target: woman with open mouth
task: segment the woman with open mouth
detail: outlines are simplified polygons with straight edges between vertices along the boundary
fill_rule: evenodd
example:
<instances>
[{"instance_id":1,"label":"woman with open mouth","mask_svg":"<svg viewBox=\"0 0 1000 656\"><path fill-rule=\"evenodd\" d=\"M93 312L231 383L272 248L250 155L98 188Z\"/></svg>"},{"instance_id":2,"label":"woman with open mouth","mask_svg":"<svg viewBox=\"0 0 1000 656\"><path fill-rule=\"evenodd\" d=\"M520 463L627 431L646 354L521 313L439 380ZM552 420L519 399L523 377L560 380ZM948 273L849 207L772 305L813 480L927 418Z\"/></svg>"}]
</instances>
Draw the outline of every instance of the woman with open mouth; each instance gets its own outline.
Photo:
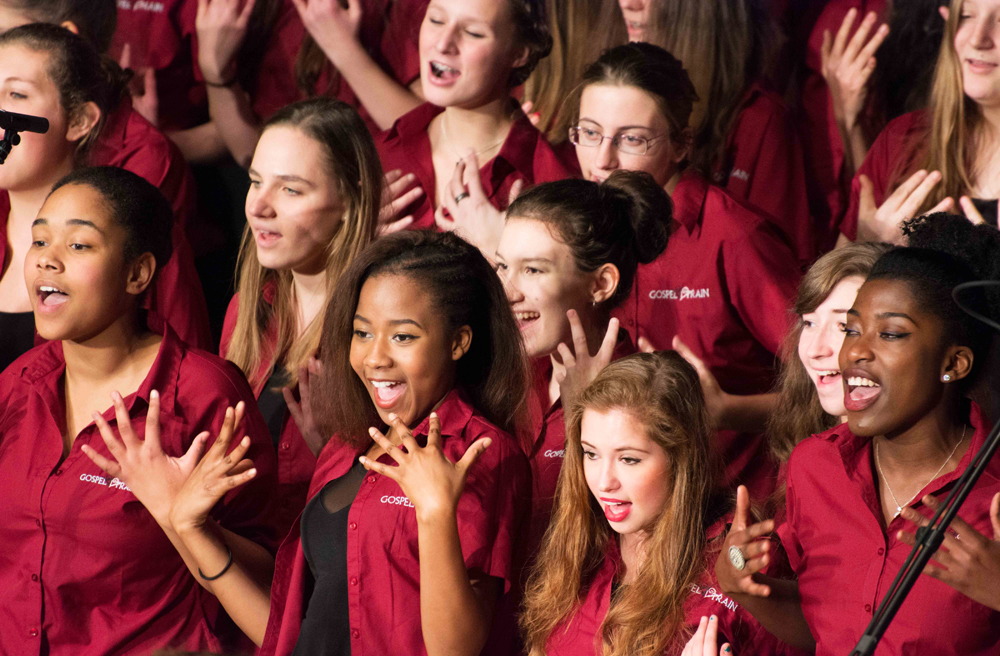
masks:
<instances>
[{"instance_id":1,"label":"woman with open mouth","mask_svg":"<svg viewBox=\"0 0 1000 656\"><path fill-rule=\"evenodd\" d=\"M181 461L181 468L148 469L145 476L126 479L115 459L126 460L121 448L140 458L155 452L163 463L189 452L198 456L223 423L227 407L247 404L244 450L255 462L257 476L247 488L226 496L204 515L206 523L256 576L269 576L278 537L269 521L277 468L266 428L243 376L219 357L187 346L163 320L142 310L142 296L152 288L160 265L168 260L173 219L170 204L152 184L118 167L77 170L56 183L31 226L31 247L25 258L24 273L39 335L48 342L24 354L0 376L0 483L5 491L0 510L0 582L7 593L0 614L0 653L146 654L163 648L215 651L235 649L241 636L232 628L205 575L175 546L181 543L168 518L176 474L195 464L194 456ZM132 430L146 425L143 443Z\"/></svg>"},{"instance_id":2,"label":"woman with open mouth","mask_svg":"<svg viewBox=\"0 0 1000 656\"><path fill-rule=\"evenodd\" d=\"M551 522L528 582L521 622L530 656L601 654L608 656L649 656L680 653L691 634L709 620L722 643L730 643L737 654L773 653L752 644L755 627L747 613L729 598L717 592L710 565L724 538L728 503L713 493L712 432L697 373L679 354L670 352L630 355L609 364L576 397L567 410L566 451Z\"/></svg>"},{"instance_id":3,"label":"woman with open mouth","mask_svg":"<svg viewBox=\"0 0 1000 656\"><path fill-rule=\"evenodd\" d=\"M785 523L777 530L796 580L775 579L758 573L769 562L770 542L754 539L772 531L774 522L735 522L715 566L721 587L774 634L790 644L822 654L849 653L857 643L911 548L901 534L909 521L931 513L937 505L932 496L948 494L980 448L988 431L978 406L967 398L989 342L982 326L961 311L950 296L955 285L977 279L965 262L937 251L899 247L880 257L860 289L847 317L844 342L839 356L847 423L802 441L793 451L788 464ZM880 654L935 653L993 654L1000 644L999 611L936 581L926 578L918 580L879 644ZM959 512L959 517L980 533L992 534L990 507L1000 488L1000 464L989 465ZM970 293L967 301L981 311L982 298Z\"/></svg>"},{"instance_id":4,"label":"woman with open mouth","mask_svg":"<svg viewBox=\"0 0 1000 656\"><path fill-rule=\"evenodd\" d=\"M385 171L399 170L414 175L424 197L399 209L397 227L455 229L454 208L473 202L470 188L474 183L485 189L485 201L500 209L506 208L515 185L530 185L578 176L574 163L557 155L510 95L512 90L524 83L540 59L552 49L542 0L431 0L421 24L419 42L422 89L426 103L403 115L377 140ZM492 255L495 245L485 251Z\"/></svg>"},{"instance_id":5,"label":"woman with open mouth","mask_svg":"<svg viewBox=\"0 0 1000 656\"><path fill-rule=\"evenodd\" d=\"M639 264L653 261L666 248L669 226L669 197L649 174L621 171L602 184L579 179L542 184L524 193L511 205L496 253L496 267L503 281L529 357L533 361L534 393L529 396L532 444L529 453L533 474L533 509L531 546L537 546L548 522L565 448L564 408L575 387L578 392L610 361L635 352L633 341L610 312L627 298Z\"/></svg>"}]
</instances>

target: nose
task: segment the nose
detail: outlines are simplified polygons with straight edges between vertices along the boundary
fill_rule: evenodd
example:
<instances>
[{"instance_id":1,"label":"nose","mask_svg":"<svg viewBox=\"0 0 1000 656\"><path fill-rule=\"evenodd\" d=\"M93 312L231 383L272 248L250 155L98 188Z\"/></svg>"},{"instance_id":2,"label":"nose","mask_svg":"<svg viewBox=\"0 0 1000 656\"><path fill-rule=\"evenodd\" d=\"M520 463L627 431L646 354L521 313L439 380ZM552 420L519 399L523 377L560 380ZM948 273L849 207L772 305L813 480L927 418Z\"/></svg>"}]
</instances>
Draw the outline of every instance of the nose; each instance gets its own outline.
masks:
<instances>
[{"instance_id":1,"label":"nose","mask_svg":"<svg viewBox=\"0 0 1000 656\"><path fill-rule=\"evenodd\" d=\"M610 138L605 138L597 148L597 156L594 164L601 170L615 170L619 167L618 156L618 151Z\"/></svg>"},{"instance_id":2,"label":"nose","mask_svg":"<svg viewBox=\"0 0 1000 656\"><path fill-rule=\"evenodd\" d=\"M54 247L50 246L40 251L37 256L35 265L38 270L43 270L47 272L62 272L64 267L58 252Z\"/></svg>"},{"instance_id":3,"label":"nose","mask_svg":"<svg viewBox=\"0 0 1000 656\"><path fill-rule=\"evenodd\" d=\"M831 344L830 326L823 326L818 330L814 330L804 333L803 337L806 341L806 354L809 358L818 359L828 357L835 354Z\"/></svg>"},{"instance_id":4,"label":"nose","mask_svg":"<svg viewBox=\"0 0 1000 656\"><path fill-rule=\"evenodd\" d=\"M389 354L388 347L384 340L376 336L369 344L369 349L364 359L365 367L372 369L388 368L392 366L392 359Z\"/></svg>"},{"instance_id":5,"label":"nose","mask_svg":"<svg viewBox=\"0 0 1000 656\"><path fill-rule=\"evenodd\" d=\"M873 355L871 349L871 339L865 332L861 332L858 336L846 336L839 355L839 361L842 369L846 369L850 365L873 360Z\"/></svg>"},{"instance_id":6,"label":"nose","mask_svg":"<svg viewBox=\"0 0 1000 656\"><path fill-rule=\"evenodd\" d=\"M271 202L269 193L264 187L258 188L251 185L247 193L245 212L248 217L261 218L274 218L276 213Z\"/></svg>"},{"instance_id":7,"label":"nose","mask_svg":"<svg viewBox=\"0 0 1000 656\"><path fill-rule=\"evenodd\" d=\"M513 305L523 301L525 298L524 294L520 291L516 283L515 276L502 269L498 273L506 293L509 303Z\"/></svg>"},{"instance_id":8,"label":"nose","mask_svg":"<svg viewBox=\"0 0 1000 656\"><path fill-rule=\"evenodd\" d=\"M994 35L997 25L995 17L991 16L989 12L986 12L977 19L971 39L971 45L977 49L990 49L994 47L995 43Z\"/></svg>"},{"instance_id":9,"label":"nose","mask_svg":"<svg viewBox=\"0 0 1000 656\"><path fill-rule=\"evenodd\" d=\"M438 29L438 34L435 40L435 47L438 52L446 54L451 54L457 51L456 42L457 25L449 22Z\"/></svg>"},{"instance_id":10,"label":"nose","mask_svg":"<svg viewBox=\"0 0 1000 656\"><path fill-rule=\"evenodd\" d=\"M615 460L604 460L601 465L600 476L598 482L600 492L612 492L620 488L620 483L617 478Z\"/></svg>"},{"instance_id":11,"label":"nose","mask_svg":"<svg viewBox=\"0 0 1000 656\"><path fill-rule=\"evenodd\" d=\"M619 0L619 3L622 10L631 11L643 11L645 7L646 0Z\"/></svg>"}]
</instances>

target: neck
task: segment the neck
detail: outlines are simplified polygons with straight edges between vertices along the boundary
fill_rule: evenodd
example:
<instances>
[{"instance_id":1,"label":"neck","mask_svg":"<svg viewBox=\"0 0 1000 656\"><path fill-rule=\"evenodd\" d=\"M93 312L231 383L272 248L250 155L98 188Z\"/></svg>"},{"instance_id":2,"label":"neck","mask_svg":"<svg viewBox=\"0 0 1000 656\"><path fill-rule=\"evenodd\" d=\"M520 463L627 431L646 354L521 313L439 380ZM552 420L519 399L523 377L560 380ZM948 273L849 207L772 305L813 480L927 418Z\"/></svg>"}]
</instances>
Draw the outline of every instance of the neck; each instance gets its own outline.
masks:
<instances>
[{"instance_id":1,"label":"neck","mask_svg":"<svg viewBox=\"0 0 1000 656\"><path fill-rule=\"evenodd\" d=\"M301 335L321 310L327 297L327 272L323 270L318 273L308 274L292 271L292 278L293 296L296 308L296 315L298 323L297 333Z\"/></svg>"},{"instance_id":2,"label":"neck","mask_svg":"<svg viewBox=\"0 0 1000 656\"><path fill-rule=\"evenodd\" d=\"M664 186L664 188L668 195L672 196L672 195L675 190L681 176L681 171L678 170L669 178L667 182Z\"/></svg>"},{"instance_id":3,"label":"neck","mask_svg":"<svg viewBox=\"0 0 1000 656\"><path fill-rule=\"evenodd\" d=\"M985 136L988 143L995 143L1000 135L1000 107L988 107L980 106L980 110L983 118L982 127Z\"/></svg>"},{"instance_id":4,"label":"neck","mask_svg":"<svg viewBox=\"0 0 1000 656\"><path fill-rule=\"evenodd\" d=\"M446 141L446 147L455 151L455 156L464 156L469 150L478 151L492 146L504 140L513 122L507 109L510 99L505 97L473 109L466 109L453 106L445 109L441 118Z\"/></svg>"},{"instance_id":5,"label":"neck","mask_svg":"<svg viewBox=\"0 0 1000 656\"><path fill-rule=\"evenodd\" d=\"M148 336L145 330L139 330L136 313L128 313L95 337L82 341L66 340L62 342L67 378L78 381L93 381L97 387L108 380L116 377L132 364L132 355Z\"/></svg>"},{"instance_id":6,"label":"neck","mask_svg":"<svg viewBox=\"0 0 1000 656\"><path fill-rule=\"evenodd\" d=\"M645 531L637 531L637 532L619 535L619 546L623 563L625 566L625 571L624 582L633 582L642 564L645 556L644 542L648 536Z\"/></svg>"},{"instance_id":7,"label":"neck","mask_svg":"<svg viewBox=\"0 0 1000 656\"><path fill-rule=\"evenodd\" d=\"M909 470L925 468L935 469L940 466L942 460L955 449L956 445L966 437L970 437L965 417L961 419L957 404L942 403L939 407L904 430L875 437L879 441L880 459L883 465L893 469L902 468Z\"/></svg>"}]
</instances>

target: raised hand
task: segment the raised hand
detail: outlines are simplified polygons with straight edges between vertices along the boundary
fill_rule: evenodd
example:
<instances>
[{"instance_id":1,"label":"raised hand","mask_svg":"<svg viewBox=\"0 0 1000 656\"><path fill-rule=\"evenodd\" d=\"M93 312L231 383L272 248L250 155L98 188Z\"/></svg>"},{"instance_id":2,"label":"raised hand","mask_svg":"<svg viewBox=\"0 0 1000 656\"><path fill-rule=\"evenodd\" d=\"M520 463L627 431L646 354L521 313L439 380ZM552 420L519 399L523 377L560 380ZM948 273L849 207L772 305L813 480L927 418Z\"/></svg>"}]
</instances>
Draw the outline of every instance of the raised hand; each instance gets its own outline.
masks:
<instances>
[{"instance_id":1,"label":"raised hand","mask_svg":"<svg viewBox=\"0 0 1000 656\"><path fill-rule=\"evenodd\" d=\"M858 224L858 241L882 241L905 245L900 225L904 221L923 214L949 211L954 205L954 200L948 197L927 212L920 212L921 207L933 188L941 179L941 175L938 171L929 172L922 170L915 173L898 187L879 208L875 205L873 185L866 175L859 176L860 188L860 198Z\"/></svg>"},{"instance_id":2,"label":"raised hand","mask_svg":"<svg viewBox=\"0 0 1000 656\"><path fill-rule=\"evenodd\" d=\"M934 555L933 560L924 567L923 574L939 580L973 600L1000 612L1000 492L993 497L990 509L990 517L993 529L992 539L982 535L974 528L958 517L952 520L950 527L954 534L945 533L943 544ZM930 520L915 509L907 507L901 513L904 518L920 527L929 526ZM905 530L898 533L898 539L912 547L916 544L915 532ZM936 511L941 503L937 498L928 495L922 498L924 504Z\"/></svg>"},{"instance_id":3,"label":"raised hand","mask_svg":"<svg viewBox=\"0 0 1000 656\"><path fill-rule=\"evenodd\" d=\"M470 153L456 165L453 175L441 200L442 204L435 213L435 223L441 231L454 231L481 250L487 258L492 259L499 244L505 221L505 213L495 208L486 195L480 178L478 159L474 153ZM512 187L509 199L512 203L523 187L522 181L516 181Z\"/></svg>"},{"instance_id":4,"label":"raised hand","mask_svg":"<svg viewBox=\"0 0 1000 656\"><path fill-rule=\"evenodd\" d=\"M351 42L357 42L360 29L363 12L360 0L292 0L306 29L316 42L337 68L341 68L340 54L342 45Z\"/></svg>"},{"instance_id":5,"label":"raised hand","mask_svg":"<svg viewBox=\"0 0 1000 656\"><path fill-rule=\"evenodd\" d=\"M590 354L585 332L576 310L568 310L567 315L570 325L573 344L573 351L563 343L558 344L557 350L563 363L564 371L555 377L560 389L560 397L565 408L576 396L592 382L602 370L610 364L617 341L619 330L619 321L614 318L610 320L607 331L600 347L595 355Z\"/></svg>"},{"instance_id":6,"label":"raised hand","mask_svg":"<svg viewBox=\"0 0 1000 656\"><path fill-rule=\"evenodd\" d=\"M416 177L413 173L404 175L401 170L397 169L386 173L386 185L383 189L382 202L379 217L379 235L391 234L405 229L413 223L414 219L412 215L399 218L403 210L418 199L424 193L420 186L410 188L416 181Z\"/></svg>"},{"instance_id":7,"label":"raised hand","mask_svg":"<svg viewBox=\"0 0 1000 656\"><path fill-rule=\"evenodd\" d=\"M847 130L853 129L863 108L867 94L867 83L876 65L875 53L889 33L889 25L883 24L869 37L878 17L873 11L865 17L852 37L848 39L858 13L857 9L851 8L834 38L828 29L824 31L821 53L822 63L822 74L827 83L832 98L835 120Z\"/></svg>"},{"instance_id":8,"label":"raised hand","mask_svg":"<svg viewBox=\"0 0 1000 656\"><path fill-rule=\"evenodd\" d=\"M113 459L109 460L88 445L82 445L82 450L93 462L110 476L124 482L135 496L146 508L161 527L169 528L169 513L174 500L202 456L209 433L203 432L195 437L186 453L180 457L169 456L162 450L160 438L160 399L156 390L150 392L149 406L146 417L144 439L140 439L133 430L128 412L120 393L114 392L112 397L120 440L106 420L96 411L93 416L101 436Z\"/></svg>"},{"instance_id":9,"label":"raised hand","mask_svg":"<svg viewBox=\"0 0 1000 656\"><path fill-rule=\"evenodd\" d=\"M729 643L722 645L721 649L717 649L718 619L716 615L709 617L701 617L698 629L686 645L681 656L723 656L727 656L732 653Z\"/></svg>"},{"instance_id":10,"label":"raised hand","mask_svg":"<svg viewBox=\"0 0 1000 656\"><path fill-rule=\"evenodd\" d=\"M390 478L397 483L416 510L418 521L422 522L454 517L470 468L491 444L491 438L482 438L473 443L459 461L454 463L446 456L440 447L441 432L439 417L431 412L426 446L421 448L410 431L396 415L390 415L391 432L400 437L405 451L397 446L373 426L369 432L374 440L399 466L389 466L363 456L359 459L365 468Z\"/></svg>"},{"instance_id":11,"label":"raised hand","mask_svg":"<svg viewBox=\"0 0 1000 656\"><path fill-rule=\"evenodd\" d=\"M153 125L158 125L158 94L156 86L156 70L148 66L139 70L133 69L135 75L129 83L129 91L132 98L132 106L137 112ZM132 68L131 55L131 45L127 43L123 47L118 64L123 70Z\"/></svg>"},{"instance_id":12,"label":"raised hand","mask_svg":"<svg viewBox=\"0 0 1000 656\"><path fill-rule=\"evenodd\" d=\"M252 461L244 458L250 446L250 438L245 435L235 448L227 454L230 444L242 421L245 405L241 402L234 408L228 408L218 437L202 459L197 464L173 501L169 516L170 524L177 533L203 528L213 506L228 492L250 481L257 473Z\"/></svg>"},{"instance_id":13,"label":"raised hand","mask_svg":"<svg viewBox=\"0 0 1000 656\"><path fill-rule=\"evenodd\" d=\"M301 402L296 402L292 389L287 387L282 389L283 396L286 402L287 407L303 438L313 454L318 456L327 441L326 437L315 421L311 406L310 376L317 376L322 374L322 363L314 357L310 357L307 367L299 367L298 385Z\"/></svg>"},{"instance_id":14,"label":"raised hand","mask_svg":"<svg viewBox=\"0 0 1000 656\"><path fill-rule=\"evenodd\" d=\"M675 336L672 344L673 348L695 369L698 374L710 419L715 427L721 427L726 425L726 416L729 405L730 395L721 389L717 379L705 364L679 337Z\"/></svg>"},{"instance_id":15,"label":"raised hand","mask_svg":"<svg viewBox=\"0 0 1000 656\"><path fill-rule=\"evenodd\" d=\"M234 78L236 65L236 56L245 38L251 14L257 0L198 0L196 19L196 28L198 39L198 63L206 82L215 85L225 85Z\"/></svg>"},{"instance_id":16,"label":"raised hand","mask_svg":"<svg viewBox=\"0 0 1000 656\"><path fill-rule=\"evenodd\" d=\"M737 492L737 505L735 517L715 565L716 576L723 593L730 595L737 594L758 597L766 597L770 595L770 586L756 582L754 576L766 566L769 560L770 541L758 539L771 533L774 529L774 520L769 520L748 526L749 509L750 505L749 494L746 487L741 485ZM738 563L742 558L743 564L742 570L733 562L734 558Z\"/></svg>"}]
</instances>

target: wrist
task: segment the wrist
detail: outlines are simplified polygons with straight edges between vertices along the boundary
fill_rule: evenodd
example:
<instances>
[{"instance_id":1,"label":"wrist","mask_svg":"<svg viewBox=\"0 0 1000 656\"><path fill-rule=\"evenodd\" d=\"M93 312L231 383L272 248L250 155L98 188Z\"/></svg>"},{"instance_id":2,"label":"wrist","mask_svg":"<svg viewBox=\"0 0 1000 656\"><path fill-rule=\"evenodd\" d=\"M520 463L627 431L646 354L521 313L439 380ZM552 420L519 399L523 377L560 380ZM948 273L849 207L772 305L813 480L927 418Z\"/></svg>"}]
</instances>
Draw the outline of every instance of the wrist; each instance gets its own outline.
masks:
<instances>
[{"instance_id":1,"label":"wrist","mask_svg":"<svg viewBox=\"0 0 1000 656\"><path fill-rule=\"evenodd\" d=\"M447 504L442 504L434 506L416 509L418 527L433 528L439 528L450 524L454 526L456 519L457 507Z\"/></svg>"},{"instance_id":2,"label":"wrist","mask_svg":"<svg viewBox=\"0 0 1000 656\"><path fill-rule=\"evenodd\" d=\"M203 517L187 518L175 517L171 517L170 524L171 528L178 536L182 537L195 535L202 532L205 528L207 518Z\"/></svg>"}]
</instances>

